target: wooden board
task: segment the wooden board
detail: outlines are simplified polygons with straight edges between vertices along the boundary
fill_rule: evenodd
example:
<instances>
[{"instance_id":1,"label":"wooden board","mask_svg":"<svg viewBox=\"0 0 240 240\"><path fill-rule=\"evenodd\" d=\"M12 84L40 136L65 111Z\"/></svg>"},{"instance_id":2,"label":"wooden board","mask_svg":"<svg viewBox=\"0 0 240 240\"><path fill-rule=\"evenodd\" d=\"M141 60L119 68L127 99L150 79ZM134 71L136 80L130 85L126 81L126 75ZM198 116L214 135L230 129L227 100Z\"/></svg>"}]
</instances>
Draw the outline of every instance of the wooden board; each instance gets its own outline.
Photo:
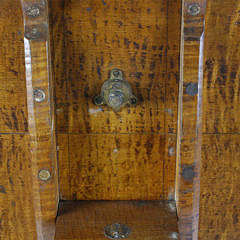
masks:
<instances>
[{"instance_id":1,"label":"wooden board","mask_svg":"<svg viewBox=\"0 0 240 240\"><path fill-rule=\"evenodd\" d=\"M206 20L205 62L203 100L203 129L204 131L202 149L201 188L200 217L199 234L199 240L212 239L228 240L229 239L236 240L240 239L239 217L240 215L239 200L240 196L239 181L239 119L238 115L240 110L239 103L239 70L240 52L239 42L236 38L239 36L240 10L238 1L230 0L223 1L219 0L213 1L208 1Z\"/></svg>"},{"instance_id":2,"label":"wooden board","mask_svg":"<svg viewBox=\"0 0 240 240\"><path fill-rule=\"evenodd\" d=\"M104 226L115 223L125 224L130 227L131 232L127 239L132 240L136 240L149 239L156 240L177 239L177 221L176 212L170 210L168 203L157 201L88 201L81 201L77 202L67 201L62 203L57 221L57 224L55 240L76 240L80 239L89 240L102 240L107 239L104 235Z\"/></svg>"},{"instance_id":3,"label":"wooden board","mask_svg":"<svg viewBox=\"0 0 240 240\"><path fill-rule=\"evenodd\" d=\"M142 199L144 200L163 199L165 194L174 192L173 186L175 179L175 153L169 154L164 151L167 145L171 146L174 150L175 142L175 135L170 135L148 134L142 135L138 134L126 135L125 134L117 135L108 134L102 135L90 135L86 134L80 135L70 135L68 140L67 135L60 134L58 140L59 144L59 159L61 194L62 199L68 199L115 200Z\"/></svg>"},{"instance_id":4,"label":"wooden board","mask_svg":"<svg viewBox=\"0 0 240 240\"><path fill-rule=\"evenodd\" d=\"M32 200L33 194L32 190L31 157L29 150L29 135L23 134L12 135L0 135L0 239L10 239L8 240L23 239L29 240L37 238L35 224L34 204Z\"/></svg>"},{"instance_id":5,"label":"wooden board","mask_svg":"<svg viewBox=\"0 0 240 240\"><path fill-rule=\"evenodd\" d=\"M89 132L93 133L114 131L115 132L145 132L151 130L151 132L164 132L164 124L165 106L166 84L169 80L167 75L170 71L174 73L178 72L179 42L179 31L173 35L173 29L167 30L175 23L174 30L180 28L179 4L170 2L171 8L175 7L175 11L169 10L172 15L168 16L168 4L164 1L145 1L138 2L118 1L106 2L106 6L100 1L73 1L60 8L59 3L53 1L52 6L53 11L54 33L53 46L56 50L54 60L56 83L57 121L57 130L61 132L82 133ZM123 122L119 124L119 118L106 107L102 110L92 104L92 98L99 93L102 84L109 77L109 71L114 68L119 68L123 70L126 78L132 86L140 101L139 107L135 109L123 109L120 114ZM159 122L157 128L143 122L135 123L137 118L148 119L148 122L157 118ZM178 86L173 82L177 80L172 77L173 85L171 96L177 101ZM169 109L176 120L176 109ZM168 39L168 33L175 36L174 40ZM176 121L173 121L171 128L176 129ZM61 64L59 59L64 60ZM101 128L95 123L98 122ZM64 23L64 29L61 28Z\"/></svg>"},{"instance_id":6,"label":"wooden board","mask_svg":"<svg viewBox=\"0 0 240 240\"><path fill-rule=\"evenodd\" d=\"M60 149L64 151L62 143L68 146L69 153L60 153L65 159L60 159L60 182L60 191L63 199L155 199L167 199L174 191L175 162L174 158L175 148L175 141L174 136L156 137L163 140L147 139L154 134L176 134L179 69L180 17L180 2L171 1L79 1L63 2L55 0L51 2L53 60L55 79L55 85L57 124L57 134L66 135L65 141L60 135L58 143ZM99 93L103 82L109 78L109 71L114 68L121 68L139 100L139 104L134 108L126 107L117 113L106 107L95 106L92 101L93 97ZM130 158L126 155L121 155L114 164L107 164L107 158L111 158L115 143L115 138L124 140L124 152L131 151L130 162L135 163L134 170L131 174L122 168L119 174L114 174L111 169L116 164L121 164ZM144 158L137 156L132 145L134 136L141 140L141 147L140 156L147 151L147 141L153 144L155 163L143 163ZM165 161L163 156L168 156L168 149L173 147L173 155ZM103 173L96 173L97 169L102 169L102 163L106 164ZM169 169L169 173L163 178L165 165ZM139 187L140 178L145 182L150 181ZM95 147L96 143L100 144L101 150ZM121 191L114 185L120 183ZM105 138L108 146L102 146ZM155 173L153 179L147 174ZM158 184L154 187L150 187L153 182ZM130 184L129 188L124 189L126 184ZM105 175L99 178L96 174ZM127 183L126 176L130 176ZM107 191L106 184L110 184ZM84 146L83 152L80 145ZM84 178L89 175L89 180ZM146 166L147 172L143 171Z\"/></svg>"},{"instance_id":7,"label":"wooden board","mask_svg":"<svg viewBox=\"0 0 240 240\"><path fill-rule=\"evenodd\" d=\"M2 0L0 8L0 83L0 132L3 133L28 132L26 101L26 90L24 61L23 30L23 25L21 7L20 1L15 0L11 1L7 0Z\"/></svg>"},{"instance_id":8,"label":"wooden board","mask_svg":"<svg viewBox=\"0 0 240 240\"><path fill-rule=\"evenodd\" d=\"M236 240L240 239L239 219L240 215L240 208L239 204L240 198L240 166L239 161L240 155L239 151L240 141L240 135L236 134L232 134L228 135L204 135L203 140L201 183L201 192L200 215L199 238L200 240L211 239L229 240L228 239Z\"/></svg>"},{"instance_id":9,"label":"wooden board","mask_svg":"<svg viewBox=\"0 0 240 240\"><path fill-rule=\"evenodd\" d=\"M233 133L240 132L239 108L240 96L239 92L240 90L240 68L239 64L240 58L240 50L238 38L239 36L240 17L239 13L240 9L238 1L230 0L223 1L219 0L214 1L208 1L206 25L206 35L205 62L204 82L203 117L203 131L207 133Z\"/></svg>"}]
</instances>

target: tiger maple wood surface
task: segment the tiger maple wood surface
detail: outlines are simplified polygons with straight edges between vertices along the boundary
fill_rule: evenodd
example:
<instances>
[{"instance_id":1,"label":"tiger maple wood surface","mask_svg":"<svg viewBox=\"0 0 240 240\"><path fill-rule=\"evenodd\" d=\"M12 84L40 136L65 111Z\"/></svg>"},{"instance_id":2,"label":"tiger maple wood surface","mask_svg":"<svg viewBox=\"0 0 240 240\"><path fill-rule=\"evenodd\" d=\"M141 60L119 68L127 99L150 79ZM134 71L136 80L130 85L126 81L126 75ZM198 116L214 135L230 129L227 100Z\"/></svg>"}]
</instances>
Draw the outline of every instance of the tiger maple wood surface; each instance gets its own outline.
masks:
<instances>
[{"instance_id":1,"label":"tiger maple wood surface","mask_svg":"<svg viewBox=\"0 0 240 240\"><path fill-rule=\"evenodd\" d=\"M207 9L206 39L205 60L205 77L203 107L203 131L207 133L240 133L239 105L240 99L239 88L240 90L240 67L239 69L240 52L239 41L238 41L240 25L240 10L239 1L229 0L223 1L218 0L214 1L209 1Z\"/></svg>"},{"instance_id":2,"label":"tiger maple wood surface","mask_svg":"<svg viewBox=\"0 0 240 240\"><path fill-rule=\"evenodd\" d=\"M224 135L220 134L214 135L206 135L203 136L202 155L201 188L200 220L199 235L200 240L214 239L227 240L229 239L234 240L240 239L240 229L239 225L240 209L239 203L240 199L240 187L239 183L240 179L240 166L239 162L240 154L239 150L240 144L240 135L236 134Z\"/></svg>"},{"instance_id":3,"label":"tiger maple wood surface","mask_svg":"<svg viewBox=\"0 0 240 240\"><path fill-rule=\"evenodd\" d=\"M0 239L6 239L10 240L23 239L29 240L36 239L36 232L34 218L34 206L32 200L32 193L31 188L32 184L31 165L31 159L29 149L29 136L26 134L18 134L28 132L27 113L25 80L24 57L23 32L23 25L21 7L20 1L15 0L11 1L7 0L2 0L0 6L0 98L0 188Z\"/></svg>"},{"instance_id":4,"label":"tiger maple wood surface","mask_svg":"<svg viewBox=\"0 0 240 240\"><path fill-rule=\"evenodd\" d=\"M174 154L165 160L170 147L175 148L175 140L169 139L167 133L176 133L179 70L180 2L172 1L73 1L69 2L56 0L51 3L52 15L53 55L56 94L57 134L61 134L58 139L59 148L64 150L61 141L64 137L64 146L68 146L70 152L62 155L59 171L61 176L60 191L63 199L125 199L139 198L148 199L166 199L174 192L175 164ZM139 100L137 107L133 108L126 107L117 113L105 106L95 106L92 101L93 97L99 93L103 82L109 78L109 71L114 68L120 68L124 73L126 79L131 85ZM124 146L120 145L119 154L113 154L115 139L124 139ZM146 159L145 154L149 149L147 142L152 134L151 142L154 153ZM135 136L140 142L141 149L140 153L134 152ZM128 162L135 165L132 172L124 166L123 162ZM120 152L129 152L129 156Z\"/></svg>"},{"instance_id":5,"label":"tiger maple wood surface","mask_svg":"<svg viewBox=\"0 0 240 240\"><path fill-rule=\"evenodd\" d=\"M184 0L182 3L182 36L181 43L180 66L179 108L177 150L176 191L176 198L178 213L179 237L182 240L198 240L198 223L199 209L200 187L200 179L201 149L201 137L202 133L201 122L202 90L203 76L202 72L203 58L204 28L206 0L198 0L194 2L201 8L197 16L189 14L188 8L193 4L191 0ZM189 91L190 86L194 86L195 90Z\"/></svg>"},{"instance_id":6,"label":"tiger maple wood surface","mask_svg":"<svg viewBox=\"0 0 240 240\"><path fill-rule=\"evenodd\" d=\"M127 239L132 240L153 239L164 240L173 238L173 234L177 235L177 219L175 211L171 212L167 202L153 201L63 201L60 206L59 215L57 219L56 233L55 240L64 240L68 239L75 240L79 239L90 240L103 240L107 238L104 235L104 227L109 224L118 223L125 224L131 229L131 233Z\"/></svg>"},{"instance_id":7,"label":"tiger maple wood surface","mask_svg":"<svg viewBox=\"0 0 240 240\"><path fill-rule=\"evenodd\" d=\"M28 130L27 118L25 78L24 59L23 32L23 23L20 2L16 0L12 1L6 0L2 0L0 8L0 39L1 37L0 46L0 101L0 133L6 133L27 132ZM11 21L10 17L12 16Z\"/></svg>"},{"instance_id":8,"label":"tiger maple wood surface","mask_svg":"<svg viewBox=\"0 0 240 240\"><path fill-rule=\"evenodd\" d=\"M58 178L56 152L55 129L54 113L55 113L54 107L52 83L51 60L51 53L48 28L48 0L35 0L34 3L30 0L22 0L22 6L24 21L24 27L25 35L24 42L26 75L27 97L29 134L29 138L32 166L31 173L33 178L32 189L33 193L32 198L34 205L34 210L37 235L37 239L50 240L54 238L55 232L55 218L57 213L58 203ZM46 98L39 102L34 99L34 91L39 89L43 90ZM44 169L50 172L50 178L45 181L38 177L39 171ZM27 10L37 6L39 10L39 16L33 17L27 15ZM38 33L35 37L32 33L33 29Z\"/></svg>"},{"instance_id":9,"label":"tiger maple wood surface","mask_svg":"<svg viewBox=\"0 0 240 240\"><path fill-rule=\"evenodd\" d=\"M203 102L203 124L204 132L202 144L201 194L199 232L199 240L215 239L224 240L236 240L240 239L240 231L239 218L240 214L239 201L240 196L239 181L239 144L240 140L239 129L239 113L240 109L239 104L239 85L240 69L239 65L240 57L239 37L240 27L240 7L238 1L230 0L223 1L219 0L208 1L206 22L204 79Z\"/></svg>"},{"instance_id":10,"label":"tiger maple wood surface","mask_svg":"<svg viewBox=\"0 0 240 240\"><path fill-rule=\"evenodd\" d=\"M168 135L148 134L142 135L138 134L126 135L86 135L70 135L68 145L66 135L59 135L58 140L60 144L59 153L59 168L62 169L59 176L60 180L62 199L67 199L71 198L78 199L119 199L123 200L138 199L162 199L165 191L169 191L165 187L165 180L167 179L166 187L169 183L172 187L175 179L167 174L174 171L175 164L171 164L176 156L169 156L169 154L164 152L165 146L167 144L175 145L175 135ZM165 159L165 165L155 167L159 162L159 156Z\"/></svg>"},{"instance_id":11,"label":"tiger maple wood surface","mask_svg":"<svg viewBox=\"0 0 240 240\"><path fill-rule=\"evenodd\" d=\"M51 96L52 87L49 86L51 71L48 60L49 54L48 50L47 39L38 41L30 41L24 38L25 31L27 27L37 24L47 26L47 10L46 12L47 1L35 0L34 4L43 4L40 12L40 16L34 19L29 18L25 14L25 9L32 6L32 1L27 0L17 1L2 0L0 7L0 50L1 54L0 59L0 131L1 135L0 144L1 151L0 158L0 239L8 239L12 240L19 239L53 239L54 235L54 222L56 215L58 196L56 179L55 144L54 139L53 104ZM33 87L40 87L45 90L47 100L43 103L36 104L33 99ZM51 173L51 179L46 182L39 181L38 173L41 168L50 169Z\"/></svg>"},{"instance_id":12,"label":"tiger maple wood surface","mask_svg":"<svg viewBox=\"0 0 240 240\"><path fill-rule=\"evenodd\" d=\"M11 134L7 135L0 135L0 224L0 239L6 239L10 240L23 239L29 240L36 239L35 219L34 210L34 205L32 199L32 190L31 159L29 149L29 135L25 134Z\"/></svg>"}]
</instances>

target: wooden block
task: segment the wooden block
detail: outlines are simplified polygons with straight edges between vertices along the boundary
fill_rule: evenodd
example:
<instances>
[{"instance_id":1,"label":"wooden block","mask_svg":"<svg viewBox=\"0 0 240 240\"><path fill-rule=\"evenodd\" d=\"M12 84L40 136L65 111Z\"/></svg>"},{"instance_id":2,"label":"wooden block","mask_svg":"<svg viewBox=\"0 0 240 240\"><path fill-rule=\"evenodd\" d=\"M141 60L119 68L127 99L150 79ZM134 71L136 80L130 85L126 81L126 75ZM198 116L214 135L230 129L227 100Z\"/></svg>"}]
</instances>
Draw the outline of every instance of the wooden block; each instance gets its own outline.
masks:
<instances>
[{"instance_id":1,"label":"wooden block","mask_svg":"<svg viewBox=\"0 0 240 240\"><path fill-rule=\"evenodd\" d=\"M102 240L107 239L104 234L104 227L110 224L116 223L125 224L131 229L131 231L127 239L132 240L153 239L151 240L159 239L157 240L176 239L178 233L177 226L177 220L176 213L169 208L169 202L153 201L63 201L60 210L59 215L57 218L57 223L55 240L78 240L82 239L87 240Z\"/></svg>"}]
</instances>

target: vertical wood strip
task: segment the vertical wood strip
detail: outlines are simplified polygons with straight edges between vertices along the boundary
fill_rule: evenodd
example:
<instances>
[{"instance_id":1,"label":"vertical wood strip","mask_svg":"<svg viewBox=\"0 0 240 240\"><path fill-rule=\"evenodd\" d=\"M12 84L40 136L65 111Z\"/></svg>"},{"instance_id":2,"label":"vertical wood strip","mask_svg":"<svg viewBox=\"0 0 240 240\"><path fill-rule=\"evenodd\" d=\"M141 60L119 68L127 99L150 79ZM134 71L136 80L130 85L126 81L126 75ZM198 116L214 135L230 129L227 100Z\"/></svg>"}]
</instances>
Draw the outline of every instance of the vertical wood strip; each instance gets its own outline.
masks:
<instances>
[{"instance_id":1,"label":"vertical wood strip","mask_svg":"<svg viewBox=\"0 0 240 240\"><path fill-rule=\"evenodd\" d=\"M58 202L58 188L56 155L55 132L53 96L50 56L48 20L48 8L47 1L43 0L36 0L33 2L29 0L22 0L22 5L24 21L24 37L26 77L27 93L28 119L32 159L33 199L35 211L35 217L37 232L37 240L43 240L47 239L49 240L54 239L55 229L55 220ZM44 92L46 98L42 101L38 102L34 96L35 90L40 90ZM43 169L50 172L50 178L45 181L39 177L39 171Z\"/></svg>"},{"instance_id":2,"label":"vertical wood strip","mask_svg":"<svg viewBox=\"0 0 240 240\"><path fill-rule=\"evenodd\" d=\"M178 126L177 149L176 193L177 207L179 219L179 227L180 239L185 240L198 240L198 226L200 187L200 174L201 152L201 130L202 126L201 121L202 115L201 111L202 99L202 85L203 75L202 71L203 59L204 26L205 16L206 0L198 0L194 2L189 0L182 1L182 29L180 61L180 75L179 98L179 111Z\"/></svg>"}]
</instances>

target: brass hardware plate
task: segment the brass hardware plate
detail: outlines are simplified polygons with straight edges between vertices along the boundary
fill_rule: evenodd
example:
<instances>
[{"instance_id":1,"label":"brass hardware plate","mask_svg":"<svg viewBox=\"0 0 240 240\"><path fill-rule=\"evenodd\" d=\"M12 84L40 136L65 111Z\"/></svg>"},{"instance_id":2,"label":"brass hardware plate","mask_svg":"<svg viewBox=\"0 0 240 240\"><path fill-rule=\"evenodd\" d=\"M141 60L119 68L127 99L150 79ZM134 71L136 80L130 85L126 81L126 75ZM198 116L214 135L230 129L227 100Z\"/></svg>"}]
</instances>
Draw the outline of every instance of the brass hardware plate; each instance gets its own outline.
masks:
<instances>
[{"instance_id":1,"label":"brass hardware plate","mask_svg":"<svg viewBox=\"0 0 240 240\"><path fill-rule=\"evenodd\" d=\"M134 106L136 106L137 102L137 99L135 95L133 95L131 87L129 83L124 79L122 70L117 69L113 69L110 74L110 78L106 81L104 83L101 89L101 93L98 95L94 97L94 103L97 105L107 105L113 109L114 111L118 111L123 107L127 105Z\"/></svg>"}]
</instances>

